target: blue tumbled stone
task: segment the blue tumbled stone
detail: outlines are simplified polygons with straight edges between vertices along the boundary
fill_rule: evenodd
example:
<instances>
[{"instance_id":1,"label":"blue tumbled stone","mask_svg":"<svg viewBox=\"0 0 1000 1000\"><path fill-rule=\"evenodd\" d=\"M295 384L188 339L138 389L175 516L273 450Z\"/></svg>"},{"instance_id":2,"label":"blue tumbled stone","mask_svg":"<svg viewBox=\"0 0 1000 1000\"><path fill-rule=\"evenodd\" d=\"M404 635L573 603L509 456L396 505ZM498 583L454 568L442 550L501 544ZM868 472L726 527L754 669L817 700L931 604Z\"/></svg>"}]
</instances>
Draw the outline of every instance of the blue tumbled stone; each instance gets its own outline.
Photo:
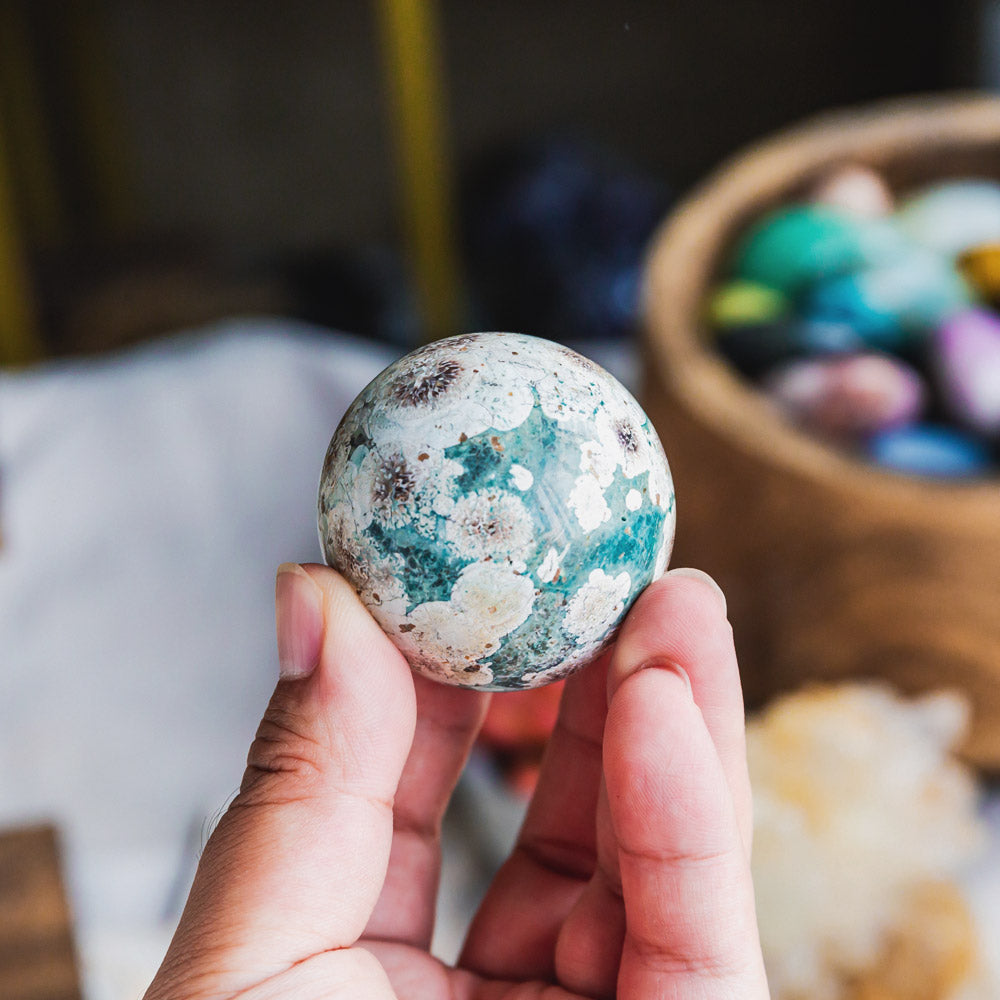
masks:
<instances>
[{"instance_id":1,"label":"blue tumbled stone","mask_svg":"<svg viewBox=\"0 0 1000 1000\"><path fill-rule=\"evenodd\" d=\"M872 347L889 350L901 349L915 339L919 339L970 303L971 297L967 284L952 264L940 256L928 251L914 251L894 263L831 279L814 287L805 298L803 307L805 314L814 319L848 324Z\"/></svg>"},{"instance_id":2,"label":"blue tumbled stone","mask_svg":"<svg viewBox=\"0 0 1000 1000\"><path fill-rule=\"evenodd\" d=\"M989 450L981 440L952 429L936 425L919 424L913 426L888 430L873 437L867 444L867 454L874 462L896 471L912 475L939 478L968 478L986 475L991 471L991 458Z\"/></svg>"}]
</instances>

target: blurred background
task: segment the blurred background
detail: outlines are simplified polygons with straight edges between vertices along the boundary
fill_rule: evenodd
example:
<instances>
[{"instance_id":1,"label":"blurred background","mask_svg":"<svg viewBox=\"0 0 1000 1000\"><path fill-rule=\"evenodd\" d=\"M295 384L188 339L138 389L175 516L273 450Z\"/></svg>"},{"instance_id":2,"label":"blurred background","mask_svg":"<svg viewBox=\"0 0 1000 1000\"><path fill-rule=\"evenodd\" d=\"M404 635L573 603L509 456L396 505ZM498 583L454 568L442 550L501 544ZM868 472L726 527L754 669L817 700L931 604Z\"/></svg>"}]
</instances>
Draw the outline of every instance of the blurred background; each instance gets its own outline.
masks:
<instances>
[{"instance_id":1,"label":"blurred background","mask_svg":"<svg viewBox=\"0 0 1000 1000\"><path fill-rule=\"evenodd\" d=\"M894 94L976 84L989 73L984 43L990 3L867 4L846 0L803 7L793 3L658 3L564 4L441 4L431 25L385 13L378 3L139 3L5 3L3 42L5 168L15 195L19 245L28 251L41 347L46 353L96 349L192 321L269 308L371 332L414 335L384 298L399 297L407 166L443 167L452 197L486 159L526 142L562 137L592 144L676 195L743 144L811 111ZM433 107L419 113L398 90L406 72ZM399 31L423 33L419 50L399 49ZM412 152L409 128L437 141L434 148ZM448 223L457 234L460 221L450 198Z\"/></svg>"},{"instance_id":2,"label":"blurred background","mask_svg":"<svg viewBox=\"0 0 1000 1000\"><path fill-rule=\"evenodd\" d=\"M390 360L427 339L473 329L513 329L564 341L604 364L643 398L642 289L650 239L707 174L766 135L818 112L904 95L1000 88L1000 3L747 0L461 2L420 0L244 2L0 0L0 824L0 995L9 1000L115 1000L141 994L163 955L205 837L239 782L243 759L274 679L272 586L278 562L316 560L315 489L325 445L349 401ZM758 889L775 997L994 997L1000 870L994 778L1000 757L962 752L966 730L980 705L940 664L943 693L839 684L817 702L790 683L754 687L754 738L764 851ZM448 816L438 953L455 957L464 920L515 834L559 697L557 688L498 703ZM797 806L778 790L802 782L830 789L827 818L788 847ZM927 835L876 898L849 894L894 855L909 823ZM865 816L880 833L855 845L833 815ZM844 762L828 749L843 735L862 785L835 787ZM1000 577L994 563L980 599L995 609ZM921 762L901 771L878 769L891 759ZM836 915L865 908L849 930ZM869 660L851 676L880 678ZM926 940L951 942L928 960ZM669 457L672 429L659 427Z\"/></svg>"}]
</instances>

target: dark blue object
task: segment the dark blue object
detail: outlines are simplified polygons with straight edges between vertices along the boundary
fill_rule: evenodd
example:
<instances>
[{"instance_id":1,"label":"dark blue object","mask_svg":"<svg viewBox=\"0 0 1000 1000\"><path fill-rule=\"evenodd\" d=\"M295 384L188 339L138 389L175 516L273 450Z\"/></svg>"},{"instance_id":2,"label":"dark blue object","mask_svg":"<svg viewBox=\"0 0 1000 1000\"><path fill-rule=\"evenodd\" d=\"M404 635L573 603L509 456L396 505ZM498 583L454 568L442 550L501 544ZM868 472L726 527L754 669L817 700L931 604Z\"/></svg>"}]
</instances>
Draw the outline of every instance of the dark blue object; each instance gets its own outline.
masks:
<instances>
[{"instance_id":1,"label":"dark blue object","mask_svg":"<svg viewBox=\"0 0 1000 1000\"><path fill-rule=\"evenodd\" d=\"M607 153L575 140L550 139L506 150L488 157L465 178L462 205L465 260L478 328L521 331L557 340L609 339L629 335L636 324L643 253L649 237L670 206L665 187L620 165Z\"/></svg>"},{"instance_id":2,"label":"dark blue object","mask_svg":"<svg viewBox=\"0 0 1000 1000\"><path fill-rule=\"evenodd\" d=\"M986 475L991 471L991 461L989 449L978 438L944 427L927 424L919 424L882 432L871 439L867 449L870 458L879 464L907 474L940 478L965 478Z\"/></svg>"}]
</instances>

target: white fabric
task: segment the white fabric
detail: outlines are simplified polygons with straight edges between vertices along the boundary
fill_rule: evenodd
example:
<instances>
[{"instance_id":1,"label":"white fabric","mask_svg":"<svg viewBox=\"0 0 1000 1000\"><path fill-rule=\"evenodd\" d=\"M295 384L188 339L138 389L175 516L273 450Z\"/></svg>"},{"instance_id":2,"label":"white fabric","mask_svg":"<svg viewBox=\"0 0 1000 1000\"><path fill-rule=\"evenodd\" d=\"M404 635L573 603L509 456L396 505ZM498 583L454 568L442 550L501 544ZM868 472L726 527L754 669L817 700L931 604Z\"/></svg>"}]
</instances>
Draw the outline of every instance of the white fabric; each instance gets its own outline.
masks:
<instances>
[{"instance_id":1,"label":"white fabric","mask_svg":"<svg viewBox=\"0 0 1000 1000\"><path fill-rule=\"evenodd\" d=\"M140 943L143 970L158 959L208 822L238 786L248 745L276 677L273 623L273 574L280 561L320 559L315 522L316 487L326 445L347 404L392 356L368 343L284 321L235 321L108 358L60 363L0 375L0 712L0 826L49 819L61 829L91 997L123 997L146 984L131 982L120 945L124 937Z\"/></svg>"}]
</instances>

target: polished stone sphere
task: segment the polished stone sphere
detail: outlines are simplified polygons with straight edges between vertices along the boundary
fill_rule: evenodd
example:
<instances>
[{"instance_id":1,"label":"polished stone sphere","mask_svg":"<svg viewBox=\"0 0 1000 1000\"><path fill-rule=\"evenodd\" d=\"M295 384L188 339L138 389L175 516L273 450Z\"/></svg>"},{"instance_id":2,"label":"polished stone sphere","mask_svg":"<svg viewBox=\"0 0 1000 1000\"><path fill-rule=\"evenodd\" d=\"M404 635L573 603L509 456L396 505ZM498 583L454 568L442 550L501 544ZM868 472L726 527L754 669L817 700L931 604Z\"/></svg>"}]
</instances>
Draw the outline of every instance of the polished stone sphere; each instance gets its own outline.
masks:
<instances>
[{"instance_id":1,"label":"polished stone sphere","mask_svg":"<svg viewBox=\"0 0 1000 1000\"><path fill-rule=\"evenodd\" d=\"M521 690L561 679L594 659L611 639L632 602L666 567L673 539L675 510L672 480L662 446L646 414L620 383L593 362L558 344L521 334L483 333L447 338L417 350L390 365L354 401L334 434L323 465L319 496L319 531L326 561L344 575L415 671L439 681L488 690Z\"/></svg>"}]
</instances>

